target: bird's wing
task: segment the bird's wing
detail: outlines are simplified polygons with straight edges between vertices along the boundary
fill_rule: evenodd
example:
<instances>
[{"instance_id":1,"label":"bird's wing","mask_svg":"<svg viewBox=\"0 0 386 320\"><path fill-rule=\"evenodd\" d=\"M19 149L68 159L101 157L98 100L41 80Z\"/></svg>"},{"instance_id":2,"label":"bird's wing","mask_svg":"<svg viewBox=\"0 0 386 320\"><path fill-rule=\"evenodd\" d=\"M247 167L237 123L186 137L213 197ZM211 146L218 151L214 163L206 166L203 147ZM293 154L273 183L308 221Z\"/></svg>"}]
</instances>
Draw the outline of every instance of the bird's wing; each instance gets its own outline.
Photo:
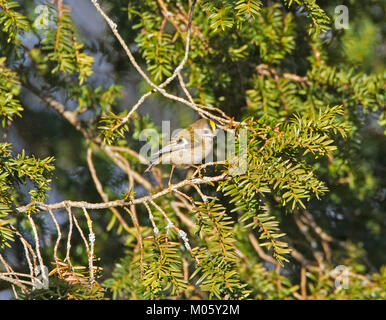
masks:
<instances>
[{"instance_id":1,"label":"bird's wing","mask_svg":"<svg viewBox=\"0 0 386 320\"><path fill-rule=\"evenodd\" d=\"M175 138L177 139L172 139L169 143L159 150L154 156L158 157L164 154L179 150L186 148L189 148L190 143L189 142L187 139L183 138Z\"/></svg>"},{"instance_id":2,"label":"bird's wing","mask_svg":"<svg viewBox=\"0 0 386 320\"><path fill-rule=\"evenodd\" d=\"M150 170L155 166L161 161L161 156L168 153L183 149L190 149L197 146L201 143L201 138L194 134L193 135L187 134L189 135L182 136L178 136L172 137L172 138L169 143L159 150L159 151L152 155L151 160L150 159L151 164L149 166L145 171L146 172Z\"/></svg>"},{"instance_id":3,"label":"bird's wing","mask_svg":"<svg viewBox=\"0 0 386 320\"><path fill-rule=\"evenodd\" d=\"M169 143L162 148L156 153L154 155L155 158L159 157L164 154L183 149L189 149L198 145L199 145L200 141L198 137L195 137L195 135L191 135L193 136L183 137L179 136L175 137L172 138Z\"/></svg>"}]
</instances>

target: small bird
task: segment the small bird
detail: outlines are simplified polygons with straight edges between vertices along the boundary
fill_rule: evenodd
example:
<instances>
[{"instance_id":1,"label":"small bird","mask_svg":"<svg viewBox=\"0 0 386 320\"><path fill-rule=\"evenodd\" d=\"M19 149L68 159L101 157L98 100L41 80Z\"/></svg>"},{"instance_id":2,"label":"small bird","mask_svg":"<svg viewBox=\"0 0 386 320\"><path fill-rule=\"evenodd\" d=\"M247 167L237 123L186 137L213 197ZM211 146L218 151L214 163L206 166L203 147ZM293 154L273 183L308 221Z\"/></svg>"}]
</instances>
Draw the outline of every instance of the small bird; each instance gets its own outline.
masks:
<instances>
[{"instance_id":1,"label":"small bird","mask_svg":"<svg viewBox=\"0 0 386 320\"><path fill-rule=\"evenodd\" d=\"M160 163L172 164L172 169L170 175L169 184L170 186L171 177L175 166L182 168L192 166L196 164L200 164L213 148L213 140L216 135L216 125L212 120L200 119L192 124L188 127L179 131L173 135L169 143L156 153L152 157L150 166L144 171L146 172L152 169L152 168Z\"/></svg>"}]
</instances>

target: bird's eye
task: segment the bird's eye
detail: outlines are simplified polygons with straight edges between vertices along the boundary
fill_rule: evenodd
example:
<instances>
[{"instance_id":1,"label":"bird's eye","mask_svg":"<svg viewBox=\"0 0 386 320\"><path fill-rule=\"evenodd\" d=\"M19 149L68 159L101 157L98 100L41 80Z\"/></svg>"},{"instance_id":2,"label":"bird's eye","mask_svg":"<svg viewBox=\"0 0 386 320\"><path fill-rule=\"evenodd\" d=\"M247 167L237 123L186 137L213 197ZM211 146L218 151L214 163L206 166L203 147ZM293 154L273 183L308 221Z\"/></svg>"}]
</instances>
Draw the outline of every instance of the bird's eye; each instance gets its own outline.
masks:
<instances>
[{"instance_id":1,"label":"bird's eye","mask_svg":"<svg viewBox=\"0 0 386 320\"><path fill-rule=\"evenodd\" d=\"M210 130L208 129L204 129L204 133L206 134L210 134Z\"/></svg>"},{"instance_id":2,"label":"bird's eye","mask_svg":"<svg viewBox=\"0 0 386 320\"><path fill-rule=\"evenodd\" d=\"M177 141L178 144L182 144L184 141L185 140L181 138L180 137Z\"/></svg>"}]
</instances>

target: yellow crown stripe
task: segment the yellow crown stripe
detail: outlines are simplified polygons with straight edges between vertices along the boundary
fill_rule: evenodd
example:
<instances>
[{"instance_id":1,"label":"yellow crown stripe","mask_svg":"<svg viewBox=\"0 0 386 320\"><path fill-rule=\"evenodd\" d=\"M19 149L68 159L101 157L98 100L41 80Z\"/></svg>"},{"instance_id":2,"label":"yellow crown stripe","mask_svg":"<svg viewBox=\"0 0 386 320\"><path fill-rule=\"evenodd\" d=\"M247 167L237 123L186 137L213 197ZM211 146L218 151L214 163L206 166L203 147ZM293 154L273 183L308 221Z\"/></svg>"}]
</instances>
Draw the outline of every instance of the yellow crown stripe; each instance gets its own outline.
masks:
<instances>
[{"instance_id":1,"label":"yellow crown stripe","mask_svg":"<svg viewBox=\"0 0 386 320\"><path fill-rule=\"evenodd\" d=\"M216 130L216 126L215 123L211 120L209 120L209 122L213 132L217 131Z\"/></svg>"}]
</instances>

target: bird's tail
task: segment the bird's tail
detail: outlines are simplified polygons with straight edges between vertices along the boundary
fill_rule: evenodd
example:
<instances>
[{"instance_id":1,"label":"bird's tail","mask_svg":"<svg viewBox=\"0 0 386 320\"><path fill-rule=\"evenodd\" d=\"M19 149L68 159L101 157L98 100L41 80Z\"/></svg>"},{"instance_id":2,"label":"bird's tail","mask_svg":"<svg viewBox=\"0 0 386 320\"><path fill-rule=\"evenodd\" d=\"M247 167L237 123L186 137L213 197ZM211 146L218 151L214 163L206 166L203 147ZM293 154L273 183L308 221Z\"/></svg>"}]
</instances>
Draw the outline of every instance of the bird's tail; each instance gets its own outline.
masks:
<instances>
[{"instance_id":1,"label":"bird's tail","mask_svg":"<svg viewBox=\"0 0 386 320\"><path fill-rule=\"evenodd\" d=\"M148 172L154 167L155 163L151 163L144 172Z\"/></svg>"},{"instance_id":2,"label":"bird's tail","mask_svg":"<svg viewBox=\"0 0 386 320\"><path fill-rule=\"evenodd\" d=\"M158 158L154 159L153 160L153 161L150 160L151 163L150 164L144 172L149 172L153 167L159 163L160 159Z\"/></svg>"}]
</instances>

